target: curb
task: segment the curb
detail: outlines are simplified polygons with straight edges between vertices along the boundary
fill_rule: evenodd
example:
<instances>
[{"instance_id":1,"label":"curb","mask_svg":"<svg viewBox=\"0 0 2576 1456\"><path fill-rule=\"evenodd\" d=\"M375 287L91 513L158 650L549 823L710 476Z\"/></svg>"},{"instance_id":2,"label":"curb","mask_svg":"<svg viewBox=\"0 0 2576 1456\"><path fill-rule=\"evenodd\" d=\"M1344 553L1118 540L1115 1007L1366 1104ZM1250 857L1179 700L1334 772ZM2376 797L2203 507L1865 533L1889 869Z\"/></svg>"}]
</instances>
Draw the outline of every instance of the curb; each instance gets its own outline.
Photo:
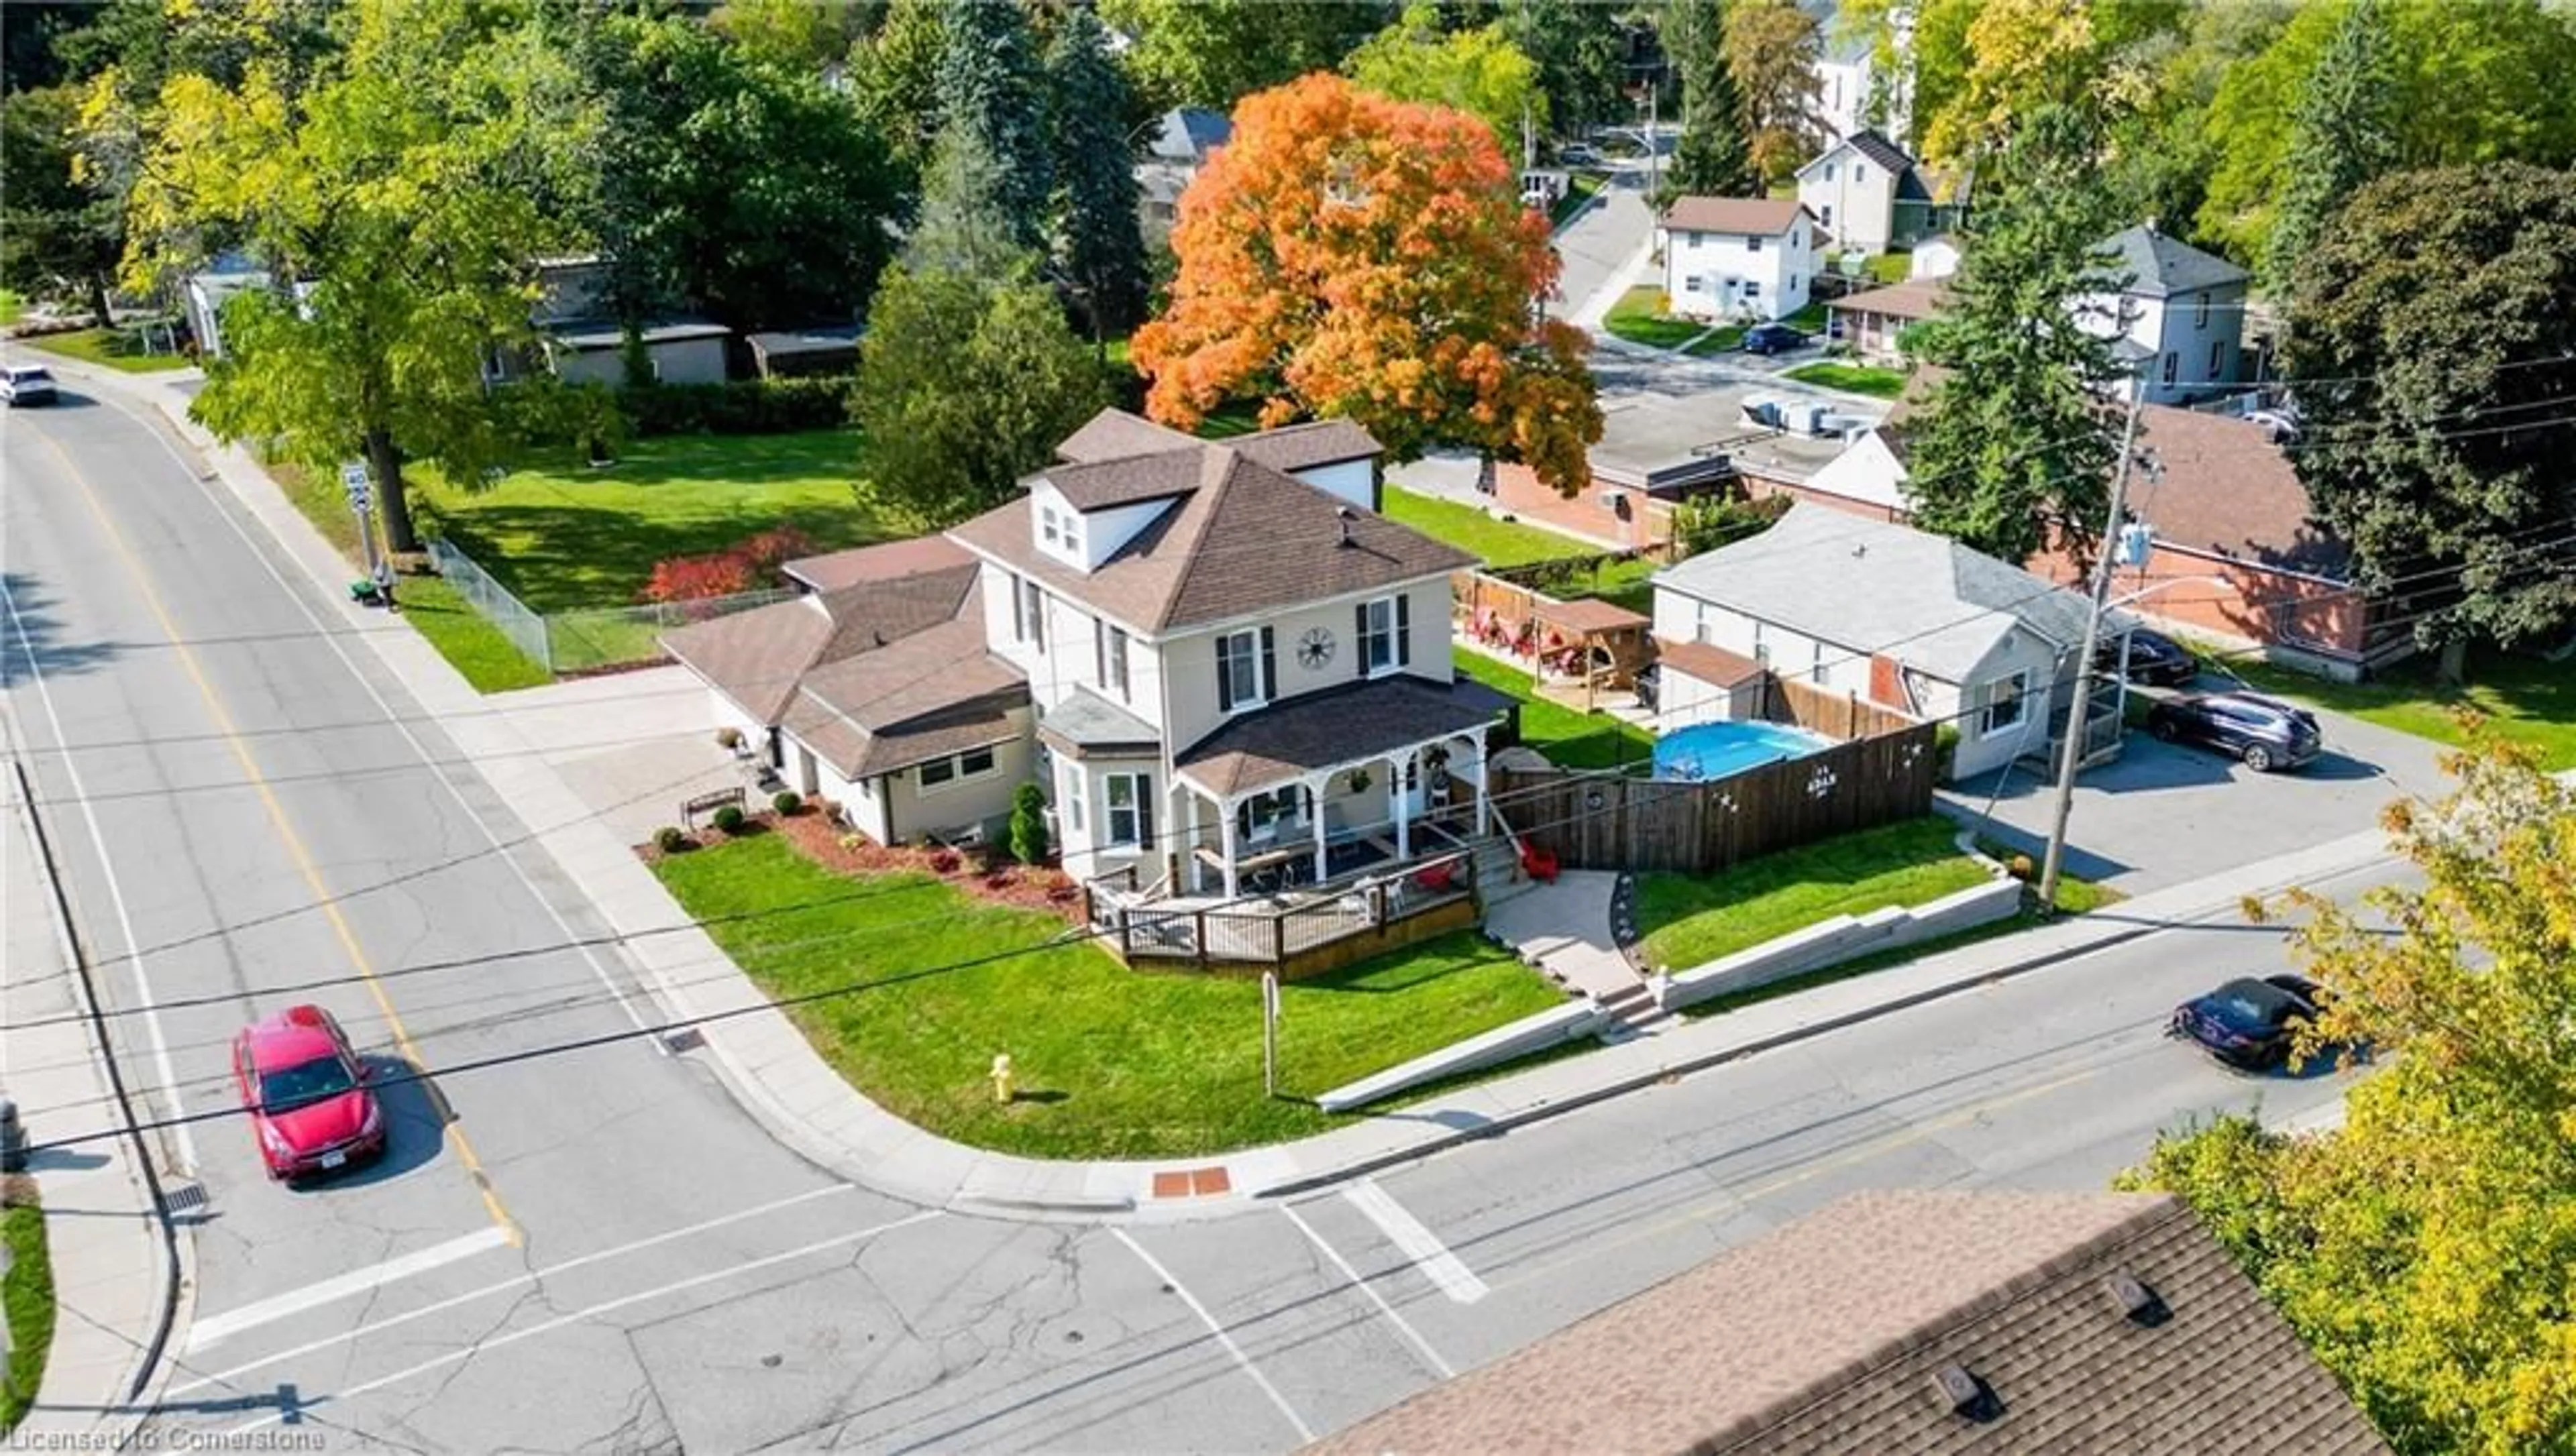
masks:
<instances>
[{"instance_id":1,"label":"curb","mask_svg":"<svg viewBox=\"0 0 2576 1456\"><path fill-rule=\"evenodd\" d=\"M1479 1126L1435 1137L1409 1148L1376 1154L1349 1164L1268 1185L1249 1194L1257 1200L1285 1198L1367 1176L1612 1099L1668 1083L1679 1078L2059 964L2207 918L2233 903L2224 900L2165 922L2134 922L2078 943L2031 956L1733 1046L1661 1065L1653 1070L1500 1116ZM2245 893L2265 896L2302 880L2328 878L2377 864L2388 857L2384 851L2352 862L2304 873L2299 879L2266 885Z\"/></svg>"}]
</instances>

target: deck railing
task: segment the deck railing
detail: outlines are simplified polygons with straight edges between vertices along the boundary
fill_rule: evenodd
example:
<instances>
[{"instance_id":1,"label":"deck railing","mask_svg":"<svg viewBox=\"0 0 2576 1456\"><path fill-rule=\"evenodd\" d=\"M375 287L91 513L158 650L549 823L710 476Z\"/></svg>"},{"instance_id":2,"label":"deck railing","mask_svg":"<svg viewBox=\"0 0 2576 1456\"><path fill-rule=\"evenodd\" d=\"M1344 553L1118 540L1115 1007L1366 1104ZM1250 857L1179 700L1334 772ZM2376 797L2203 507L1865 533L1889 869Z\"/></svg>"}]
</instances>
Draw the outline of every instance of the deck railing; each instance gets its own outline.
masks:
<instances>
[{"instance_id":1,"label":"deck railing","mask_svg":"<svg viewBox=\"0 0 2576 1456\"><path fill-rule=\"evenodd\" d=\"M1453 850L1367 871L1285 895L1275 902L1198 904L1185 900L1148 900L1117 888L1115 875L1088 884L1091 923L1106 933L1124 961L1190 961L1201 965L1276 966L1336 941L1373 932L1471 896L1474 870L1468 851Z\"/></svg>"}]
</instances>

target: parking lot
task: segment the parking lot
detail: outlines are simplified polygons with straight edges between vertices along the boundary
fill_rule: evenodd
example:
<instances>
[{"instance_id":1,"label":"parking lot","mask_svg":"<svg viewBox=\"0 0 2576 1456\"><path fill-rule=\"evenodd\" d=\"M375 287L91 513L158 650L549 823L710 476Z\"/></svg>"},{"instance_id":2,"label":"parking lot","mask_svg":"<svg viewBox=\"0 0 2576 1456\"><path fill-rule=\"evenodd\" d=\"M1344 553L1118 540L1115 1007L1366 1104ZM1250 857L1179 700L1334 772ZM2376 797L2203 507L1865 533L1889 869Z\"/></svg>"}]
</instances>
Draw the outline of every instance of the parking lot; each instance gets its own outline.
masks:
<instances>
[{"instance_id":1,"label":"parking lot","mask_svg":"<svg viewBox=\"0 0 2576 1456\"><path fill-rule=\"evenodd\" d=\"M2382 808L2394 798L2442 793L2446 782L2437 765L2439 745L2347 717L2319 712L2325 752L2302 769L2261 775L2208 749L2156 741L2141 729L2129 732L2121 757L2079 776L2070 821L2067 872L2133 894L2190 881L2375 828ZM1941 793L1942 808L2037 859L2048 835L2051 800L2043 769L2028 762L1954 785Z\"/></svg>"}]
</instances>

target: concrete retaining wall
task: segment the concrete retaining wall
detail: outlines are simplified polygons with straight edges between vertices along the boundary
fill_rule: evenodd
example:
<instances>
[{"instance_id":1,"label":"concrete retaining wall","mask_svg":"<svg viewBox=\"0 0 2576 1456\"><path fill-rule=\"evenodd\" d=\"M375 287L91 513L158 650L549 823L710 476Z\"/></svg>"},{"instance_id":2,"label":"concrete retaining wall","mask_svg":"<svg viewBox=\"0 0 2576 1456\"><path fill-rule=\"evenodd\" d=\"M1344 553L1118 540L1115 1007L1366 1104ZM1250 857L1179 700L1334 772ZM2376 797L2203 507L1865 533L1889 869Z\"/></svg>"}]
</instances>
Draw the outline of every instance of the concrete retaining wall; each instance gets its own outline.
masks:
<instances>
[{"instance_id":1,"label":"concrete retaining wall","mask_svg":"<svg viewBox=\"0 0 2576 1456\"><path fill-rule=\"evenodd\" d=\"M1598 1032L1606 1017L1588 997L1518 1020L1323 1094L1316 1101L1326 1112L1345 1112L1430 1082L1496 1065Z\"/></svg>"},{"instance_id":2,"label":"concrete retaining wall","mask_svg":"<svg viewBox=\"0 0 2576 1456\"><path fill-rule=\"evenodd\" d=\"M1887 907L1859 917L1837 916L1740 952L1658 979L1654 990L1659 1004L1668 1010L1715 997L1737 993L1882 950L1923 942L2008 918L2019 910L2023 886L2016 879L2002 877L1913 908Z\"/></svg>"}]
</instances>

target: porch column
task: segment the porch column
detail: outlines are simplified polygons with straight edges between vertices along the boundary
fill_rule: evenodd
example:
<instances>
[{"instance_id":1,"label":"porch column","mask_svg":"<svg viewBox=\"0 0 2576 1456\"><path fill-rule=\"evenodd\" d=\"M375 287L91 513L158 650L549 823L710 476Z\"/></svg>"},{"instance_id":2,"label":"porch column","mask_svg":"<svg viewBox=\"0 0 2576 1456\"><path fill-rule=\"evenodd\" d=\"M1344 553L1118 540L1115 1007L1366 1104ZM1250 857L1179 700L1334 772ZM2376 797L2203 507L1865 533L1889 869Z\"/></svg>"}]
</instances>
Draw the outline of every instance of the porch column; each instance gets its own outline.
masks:
<instances>
[{"instance_id":1,"label":"porch column","mask_svg":"<svg viewBox=\"0 0 2576 1456\"><path fill-rule=\"evenodd\" d=\"M1328 848L1325 819L1325 790L1329 783L1329 774L1310 780L1301 780L1301 786L1310 797L1315 878L1318 885L1328 878Z\"/></svg>"},{"instance_id":2,"label":"porch column","mask_svg":"<svg viewBox=\"0 0 2576 1456\"><path fill-rule=\"evenodd\" d=\"M1223 894L1228 901L1238 898L1240 893L1237 863L1237 830L1235 816L1230 806L1219 800L1214 800L1218 811L1222 869Z\"/></svg>"},{"instance_id":3,"label":"porch column","mask_svg":"<svg viewBox=\"0 0 2576 1456\"><path fill-rule=\"evenodd\" d=\"M1398 754L1389 754L1389 798L1394 824L1396 856L1399 861L1409 858L1409 820L1406 810L1405 781L1418 756L1419 748L1409 748Z\"/></svg>"},{"instance_id":4,"label":"porch column","mask_svg":"<svg viewBox=\"0 0 2576 1456\"><path fill-rule=\"evenodd\" d=\"M1490 781L1491 769L1486 747L1486 729L1480 727L1470 735L1474 748L1478 772L1475 788L1474 837L1481 840L1490 833Z\"/></svg>"}]
</instances>

